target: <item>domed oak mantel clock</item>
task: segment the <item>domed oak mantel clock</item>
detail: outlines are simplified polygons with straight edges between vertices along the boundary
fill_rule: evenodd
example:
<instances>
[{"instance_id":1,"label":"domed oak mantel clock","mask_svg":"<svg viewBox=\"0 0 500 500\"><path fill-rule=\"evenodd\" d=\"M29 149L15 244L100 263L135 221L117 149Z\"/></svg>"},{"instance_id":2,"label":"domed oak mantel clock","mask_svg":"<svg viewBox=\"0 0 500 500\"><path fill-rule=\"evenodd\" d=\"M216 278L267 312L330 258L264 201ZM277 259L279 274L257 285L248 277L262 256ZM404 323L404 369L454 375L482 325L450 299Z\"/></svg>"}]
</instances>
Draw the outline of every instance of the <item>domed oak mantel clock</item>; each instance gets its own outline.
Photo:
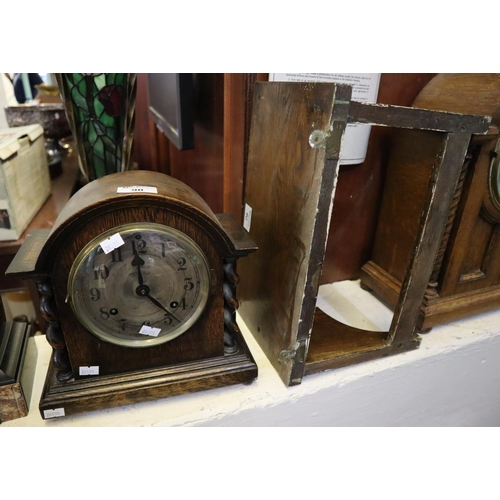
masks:
<instances>
[{"instance_id":1,"label":"domed oak mantel clock","mask_svg":"<svg viewBox=\"0 0 500 500\"><path fill-rule=\"evenodd\" d=\"M235 322L237 276L235 268L237 259L257 250L254 242L230 214L214 215L202 198L186 185L166 175L148 171L130 171L102 177L88 184L77 192L63 209L52 230L33 231L29 235L6 273L36 281L42 313L49 323L46 336L54 350L40 404L42 418L73 414L249 381L257 377L257 367Z\"/></svg>"}]
</instances>

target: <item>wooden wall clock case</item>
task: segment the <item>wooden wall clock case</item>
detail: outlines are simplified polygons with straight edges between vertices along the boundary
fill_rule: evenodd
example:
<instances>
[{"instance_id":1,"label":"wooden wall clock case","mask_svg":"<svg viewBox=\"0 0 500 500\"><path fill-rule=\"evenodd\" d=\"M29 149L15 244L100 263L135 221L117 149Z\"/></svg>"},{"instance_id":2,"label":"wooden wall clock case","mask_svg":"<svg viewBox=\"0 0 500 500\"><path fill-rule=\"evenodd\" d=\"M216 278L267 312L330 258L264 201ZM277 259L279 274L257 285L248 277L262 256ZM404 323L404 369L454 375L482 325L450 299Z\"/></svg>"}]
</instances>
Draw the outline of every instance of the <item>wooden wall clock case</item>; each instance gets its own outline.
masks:
<instances>
[{"instance_id":1,"label":"wooden wall clock case","mask_svg":"<svg viewBox=\"0 0 500 500\"><path fill-rule=\"evenodd\" d=\"M398 353L417 348L420 340L416 328L421 305L439 246L471 136L487 132L491 118L392 106L351 102L351 86L335 84L273 82L255 84L244 202L252 209L250 233L260 250L240 262L238 268L242 281L239 288L240 314L286 385L300 384L304 375ZM441 152L434 163L415 237L389 332L370 332L343 325L315 308L334 197L342 138L348 122L430 131L441 144Z\"/></svg>"},{"instance_id":2,"label":"wooden wall clock case","mask_svg":"<svg viewBox=\"0 0 500 500\"><path fill-rule=\"evenodd\" d=\"M440 74L433 78L419 94L413 105L421 108L492 116L492 124L487 135L473 136L460 172L460 178L454 193L447 220L422 305L418 321L419 329L428 330L434 326L500 307L500 213L498 155L500 112L500 74ZM385 302L394 307L404 278L405 264L410 255L433 164L441 146L435 136L424 131L400 131L394 140L394 145L388 166L382 202L372 256L360 271L363 287L370 289Z\"/></svg>"},{"instance_id":3,"label":"wooden wall clock case","mask_svg":"<svg viewBox=\"0 0 500 500\"><path fill-rule=\"evenodd\" d=\"M256 250L254 242L230 214L214 215L202 198L182 182L160 173L144 171L130 171L105 176L86 185L71 198L51 229L31 232L7 271L11 274L36 281L43 315L49 324L46 336L54 350L40 404L41 417L69 415L250 381L257 377L257 367L235 322L237 284L236 261ZM177 328L181 307L189 313L188 292L196 281L202 282L206 304L193 324L179 336L160 344L138 333L140 325L130 334L122 334L119 319L124 330L129 318L145 305L154 310L144 314L160 316L161 337L167 324ZM78 267L92 284L83 289L79 304L99 304L103 297L113 300L122 293L125 298L118 307L106 302L106 310L96 309L94 315L85 316L93 327L85 326L85 320L73 306L77 303L77 294L71 286L73 265L93 242L122 227L121 235L127 242L105 257L109 269L89 263ZM201 253L197 259L199 272L190 274L187 285L180 284L178 288L186 300L186 305L177 295L158 306L157 294L173 285L175 273L186 270L186 258L177 266L171 258L172 241L167 239L164 247L139 245L141 233L158 230L170 232L194 243ZM131 336L135 346L121 340L116 343L113 336L103 340L98 311L103 313L101 324L113 314L115 322L106 334ZM120 186L144 186L157 188L157 193L139 192L117 192ZM107 293L112 276L126 275L125 281ZM82 376L80 368L99 366L98 376ZM122 228L144 226L144 231L126 233ZM151 296L156 303L153 308L149 302ZM100 255L95 245L95 252L88 255Z\"/></svg>"}]
</instances>

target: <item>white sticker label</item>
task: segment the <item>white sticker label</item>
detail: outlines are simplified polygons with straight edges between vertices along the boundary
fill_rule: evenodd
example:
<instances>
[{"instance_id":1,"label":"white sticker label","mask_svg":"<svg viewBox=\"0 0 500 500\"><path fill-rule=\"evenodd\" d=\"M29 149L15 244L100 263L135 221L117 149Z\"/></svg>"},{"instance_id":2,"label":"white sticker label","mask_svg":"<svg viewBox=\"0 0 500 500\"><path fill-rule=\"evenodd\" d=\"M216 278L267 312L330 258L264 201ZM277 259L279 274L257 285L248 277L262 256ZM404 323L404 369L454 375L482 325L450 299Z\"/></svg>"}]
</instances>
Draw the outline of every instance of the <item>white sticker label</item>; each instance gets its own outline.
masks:
<instances>
[{"instance_id":1,"label":"white sticker label","mask_svg":"<svg viewBox=\"0 0 500 500\"><path fill-rule=\"evenodd\" d=\"M44 418L49 419L49 418L64 417L65 413L64 408L58 408L56 409L48 410L44 410Z\"/></svg>"},{"instance_id":2,"label":"white sticker label","mask_svg":"<svg viewBox=\"0 0 500 500\"><path fill-rule=\"evenodd\" d=\"M156 328L145 325L143 325L140 330L139 333L145 335L156 337L157 337L160 332L161 332L161 328Z\"/></svg>"},{"instance_id":3,"label":"white sticker label","mask_svg":"<svg viewBox=\"0 0 500 500\"><path fill-rule=\"evenodd\" d=\"M247 204L245 204L244 219L243 225L245 229L249 232L250 231L252 215L252 208Z\"/></svg>"},{"instance_id":4,"label":"white sticker label","mask_svg":"<svg viewBox=\"0 0 500 500\"><path fill-rule=\"evenodd\" d=\"M156 187L148 186L128 186L124 187L118 187L117 189L117 193L158 193L158 191Z\"/></svg>"},{"instance_id":5,"label":"white sticker label","mask_svg":"<svg viewBox=\"0 0 500 500\"><path fill-rule=\"evenodd\" d=\"M116 234L103 241L100 245L100 246L106 255L107 254L111 252L115 249L123 245L124 245L124 241L119 233L116 233Z\"/></svg>"},{"instance_id":6,"label":"white sticker label","mask_svg":"<svg viewBox=\"0 0 500 500\"><path fill-rule=\"evenodd\" d=\"M99 366L80 366L79 369L79 374L80 376L93 375L99 375Z\"/></svg>"}]
</instances>

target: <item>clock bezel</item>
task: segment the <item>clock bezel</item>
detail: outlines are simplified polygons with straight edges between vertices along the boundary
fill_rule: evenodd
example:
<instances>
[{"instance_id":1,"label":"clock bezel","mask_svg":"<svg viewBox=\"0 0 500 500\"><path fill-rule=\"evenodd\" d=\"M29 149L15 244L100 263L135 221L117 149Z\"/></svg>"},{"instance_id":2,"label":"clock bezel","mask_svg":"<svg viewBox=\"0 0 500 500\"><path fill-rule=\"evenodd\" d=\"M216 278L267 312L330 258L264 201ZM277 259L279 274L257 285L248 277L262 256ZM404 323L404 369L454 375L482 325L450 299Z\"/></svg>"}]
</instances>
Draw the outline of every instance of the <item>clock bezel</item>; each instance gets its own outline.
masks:
<instances>
[{"instance_id":1,"label":"clock bezel","mask_svg":"<svg viewBox=\"0 0 500 500\"><path fill-rule=\"evenodd\" d=\"M132 222L134 223L123 224L106 230L88 242L75 258L70 270L67 283L68 299L72 310L76 318L87 331L101 340L121 347L142 348L157 346L173 340L189 330L198 320L203 313L207 305L210 288L210 267L206 255L197 243L187 235L178 229L163 224L148 222ZM79 269L93 251L105 240L117 233L143 232L145 231L154 231L169 235L179 240L198 256L200 260L199 270L200 276L199 300L196 307L187 320L174 330L162 336L139 339L125 339L118 337L103 329L101 324L88 321L78 308L87 309L75 301L76 293L75 286Z\"/></svg>"}]
</instances>

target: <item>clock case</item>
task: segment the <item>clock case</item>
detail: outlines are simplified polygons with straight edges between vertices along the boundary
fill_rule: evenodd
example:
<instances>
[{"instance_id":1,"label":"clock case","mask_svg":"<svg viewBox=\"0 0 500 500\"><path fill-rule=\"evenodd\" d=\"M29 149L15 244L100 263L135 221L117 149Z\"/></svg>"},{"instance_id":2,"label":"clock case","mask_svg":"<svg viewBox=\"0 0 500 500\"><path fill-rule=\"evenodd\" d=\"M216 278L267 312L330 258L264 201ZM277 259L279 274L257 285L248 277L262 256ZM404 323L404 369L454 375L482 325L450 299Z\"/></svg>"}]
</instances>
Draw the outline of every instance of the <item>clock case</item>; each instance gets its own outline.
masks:
<instances>
[{"instance_id":1,"label":"clock case","mask_svg":"<svg viewBox=\"0 0 500 500\"><path fill-rule=\"evenodd\" d=\"M463 113L492 115L492 124L488 134L473 137L461 169L460 176L447 217L446 229L442 236L418 320L418 327L427 331L434 326L497 308L500 304L500 207L497 194L490 189L489 182L498 182L498 174L495 170L500 144L500 74L440 74L433 78L418 95L413 106L422 108ZM390 306L395 307L414 238L418 229L418 218L422 208L434 160L439 151L440 144L435 136L425 131L417 132L401 131L395 138L387 170L383 195L373 250L370 259L363 267L360 274L362 284Z\"/></svg>"},{"instance_id":2,"label":"clock case","mask_svg":"<svg viewBox=\"0 0 500 500\"><path fill-rule=\"evenodd\" d=\"M67 415L249 381L257 377L257 367L235 322L237 284L236 261L256 250L255 243L231 214L214 215L202 198L185 184L164 174L148 171L129 171L102 177L81 188L67 203L50 231L41 230L30 233L6 273L36 281L43 316L48 321L47 340L54 349L40 405L40 412L62 408ZM149 347L125 347L102 341L79 323L67 299L67 286L70 269L80 250L90 241L104 232L132 222L145 222L161 224L180 230L198 244L208 260L210 275L210 287L208 300L202 314L190 329L171 341ZM117 188L126 186L149 186L157 188L157 194L147 192L117 193ZM79 367L99 366L99 376L79 376Z\"/></svg>"},{"instance_id":3,"label":"clock case","mask_svg":"<svg viewBox=\"0 0 500 500\"><path fill-rule=\"evenodd\" d=\"M405 107L362 103L351 100L351 86L341 84L270 82L255 85L244 201L252 210L250 233L260 250L240 263L239 272L243 282L239 290L240 306L239 313L287 387L300 384L305 375L400 353L418 348L420 341L417 320L442 235L470 140L473 135L487 133L491 118ZM440 143L439 154L434 159L409 257L405 266L403 282L397 296L394 316L389 332L360 330L337 321L315 307L333 205L342 141L346 126L351 123L430 131Z\"/></svg>"}]
</instances>

